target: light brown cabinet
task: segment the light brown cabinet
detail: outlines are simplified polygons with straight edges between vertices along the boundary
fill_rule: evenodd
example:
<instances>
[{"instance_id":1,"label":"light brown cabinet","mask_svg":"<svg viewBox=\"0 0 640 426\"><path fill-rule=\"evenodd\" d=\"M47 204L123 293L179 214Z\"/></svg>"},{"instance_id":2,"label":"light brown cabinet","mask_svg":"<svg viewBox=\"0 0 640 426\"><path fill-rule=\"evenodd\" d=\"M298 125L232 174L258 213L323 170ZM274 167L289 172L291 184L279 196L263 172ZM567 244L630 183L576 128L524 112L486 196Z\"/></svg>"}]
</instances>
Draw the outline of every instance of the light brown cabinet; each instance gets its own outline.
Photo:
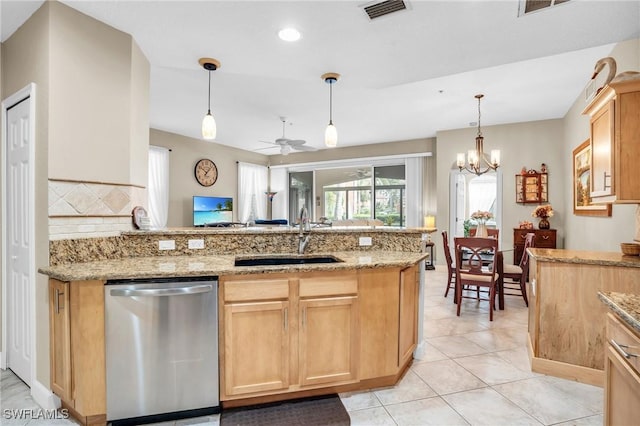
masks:
<instances>
[{"instance_id":1,"label":"light brown cabinet","mask_svg":"<svg viewBox=\"0 0 640 426\"><path fill-rule=\"evenodd\" d=\"M304 274L290 274L273 277L256 276L228 277L220 279L221 309L224 313L221 352L221 381L223 385L222 400L304 390L309 388L350 383L358 380L359 329L358 294L357 276L355 272L342 273Z\"/></svg>"},{"instance_id":2,"label":"light brown cabinet","mask_svg":"<svg viewBox=\"0 0 640 426\"><path fill-rule=\"evenodd\" d=\"M640 337L615 316L609 313L607 324L607 339L605 365L605 405L604 409L605 425L626 425L637 424L640 414L640 406L637 401L640 394L640 364L638 360L640 344Z\"/></svg>"},{"instance_id":3,"label":"light brown cabinet","mask_svg":"<svg viewBox=\"0 0 640 426\"><path fill-rule=\"evenodd\" d=\"M69 299L69 283L51 279L49 282L50 294L49 306L50 318L50 367L51 389L61 400L66 401L72 404L71 391L71 361Z\"/></svg>"},{"instance_id":4,"label":"light brown cabinet","mask_svg":"<svg viewBox=\"0 0 640 426\"><path fill-rule=\"evenodd\" d=\"M582 113L590 115L591 153L591 198L594 203L640 203L640 170L637 166L637 159L640 155L640 78L611 83L602 89L585 109Z\"/></svg>"},{"instance_id":5,"label":"light brown cabinet","mask_svg":"<svg viewBox=\"0 0 640 426\"><path fill-rule=\"evenodd\" d=\"M61 399L63 408L69 409L70 413L83 424L106 424L106 381L104 331L104 281L77 281L65 282L49 279L49 288L51 390Z\"/></svg>"},{"instance_id":6,"label":"light brown cabinet","mask_svg":"<svg viewBox=\"0 0 640 426\"><path fill-rule=\"evenodd\" d=\"M407 268L364 269L353 271L230 276L220 278L220 309L223 313L220 326L221 399L226 406L244 405L249 402L265 402L287 398L286 394L305 396L345 390L365 389L395 384L411 362L417 342L419 275L418 265Z\"/></svg>"}]
</instances>

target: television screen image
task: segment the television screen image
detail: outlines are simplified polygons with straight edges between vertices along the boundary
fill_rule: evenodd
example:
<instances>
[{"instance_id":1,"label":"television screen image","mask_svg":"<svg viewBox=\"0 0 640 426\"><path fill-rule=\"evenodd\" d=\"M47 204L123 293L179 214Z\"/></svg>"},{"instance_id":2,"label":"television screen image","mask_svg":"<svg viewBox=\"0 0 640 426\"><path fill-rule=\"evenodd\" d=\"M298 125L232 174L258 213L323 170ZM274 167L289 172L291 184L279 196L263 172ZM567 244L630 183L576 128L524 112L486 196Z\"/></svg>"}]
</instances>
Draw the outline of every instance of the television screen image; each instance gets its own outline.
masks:
<instances>
[{"instance_id":1,"label":"television screen image","mask_svg":"<svg viewBox=\"0 0 640 426\"><path fill-rule=\"evenodd\" d=\"M204 226L208 224L233 221L233 199L230 197L219 197L193 196L193 218L194 226Z\"/></svg>"}]
</instances>

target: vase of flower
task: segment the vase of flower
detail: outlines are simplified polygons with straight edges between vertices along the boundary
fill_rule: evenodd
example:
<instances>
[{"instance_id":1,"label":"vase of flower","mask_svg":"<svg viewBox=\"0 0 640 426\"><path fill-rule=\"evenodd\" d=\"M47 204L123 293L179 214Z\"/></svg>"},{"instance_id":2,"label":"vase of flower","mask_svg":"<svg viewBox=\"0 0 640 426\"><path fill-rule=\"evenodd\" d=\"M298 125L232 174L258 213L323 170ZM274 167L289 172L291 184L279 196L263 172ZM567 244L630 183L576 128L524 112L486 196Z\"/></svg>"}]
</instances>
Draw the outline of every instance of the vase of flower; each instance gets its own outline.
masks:
<instances>
[{"instance_id":1,"label":"vase of flower","mask_svg":"<svg viewBox=\"0 0 640 426\"><path fill-rule=\"evenodd\" d=\"M475 236L484 238L488 237L488 234L486 224L488 220L493 218L493 213L486 211L477 211L471 214L471 219L477 222L477 226Z\"/></svg>"},{"instance_id":2,"label":"vase of flower","mask_svg":"<svg viewBox=\"0 0 640 426\"><path fill-rule=\"evenodd\" d=\"M544 205L536 207L532 213L532 217L536 217L540 219L538 226L539 229L550 229L550 224L548 218L553 216L553 210L551 205Z\"/></svg>"},{"instance_id":3,"label":"vase of flower","mask_svg":"<svg viewBox=\"0 0 640 426\"><path fill-rule=\"evenodd\" d=\"M539 222L538 227L538 228L542 230L546 229L550 229L550 224L547 217L542 217Z\"/></svg>"},{"instance_id":4,"label":"vase of flower","mask_svg":"<svg viewBox=\"0 0 640 426\"><path fill-rule=\"evenodd\" d=\"M486 224L485 222L478 222L475 235L477 237L487 238L488 237L488 233L487 229Z\"/></svg>"}]
</instances>

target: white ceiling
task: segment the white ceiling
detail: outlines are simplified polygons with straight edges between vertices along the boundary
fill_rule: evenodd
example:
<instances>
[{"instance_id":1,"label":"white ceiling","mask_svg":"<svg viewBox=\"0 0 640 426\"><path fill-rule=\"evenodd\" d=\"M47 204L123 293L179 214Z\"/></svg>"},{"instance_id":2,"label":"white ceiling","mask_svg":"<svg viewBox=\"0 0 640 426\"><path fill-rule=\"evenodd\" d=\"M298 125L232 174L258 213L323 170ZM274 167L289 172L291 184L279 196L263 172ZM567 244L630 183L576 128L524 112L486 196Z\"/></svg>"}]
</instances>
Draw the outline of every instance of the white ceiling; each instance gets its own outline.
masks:
<instances>
[{"instance_id":1,"label":"white ceiling","mask_svg":"<svg viewBox=\"0 0 640 426\"><path fill-rule=\"evenodd\" d=\"M338 147L431 137L439 130L462 128L477 120L477 93L486 94L482 102L482 126L563 117L589 81L596 61L609 54L614 43L640 36L640 1L575 0L518 18L518 1L453 0L444 1L408 0L409 9L371 22L361 7L369 1L114 1L64 1L68 5L133 36L151 63L150 114L151 127L200 139L200 125L207 108L207 73L197 64L200 57L212 57L221 61L221 68L212 74L212 111L218 124L218 143L274 155L279 150L259 141L273 140L282 135L280 116L288 117L287 138L306 139L308 144L322 150L324 133L329 113L329 86L319 78L324 72L337 72L343 75L334 86L333 120L338 130ZM1 38L3 42L38 8L42 1L1 1ZM282 42L277 36L278 29L294 25L303 35L297 43Z\"/></svg>"}]
</instances>

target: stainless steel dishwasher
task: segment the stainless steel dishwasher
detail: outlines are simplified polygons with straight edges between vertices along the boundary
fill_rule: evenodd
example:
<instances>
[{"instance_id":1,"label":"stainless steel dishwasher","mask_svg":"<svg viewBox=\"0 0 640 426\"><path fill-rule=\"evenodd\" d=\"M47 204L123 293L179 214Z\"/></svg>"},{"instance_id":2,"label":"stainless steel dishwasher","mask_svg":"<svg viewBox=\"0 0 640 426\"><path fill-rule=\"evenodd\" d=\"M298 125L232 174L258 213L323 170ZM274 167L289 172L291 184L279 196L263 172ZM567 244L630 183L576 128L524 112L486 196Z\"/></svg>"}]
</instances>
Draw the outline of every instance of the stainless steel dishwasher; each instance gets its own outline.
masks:
<instances>
[{"instance_id":1,"label":"stainless steel dishwasher","mask_svg":"<svg viewBox=\"0 0 640 426\"><path fill-rule=\"evenodd\" d=\"M217 289L217 278L209 278L108 281L105 287L105 308L107 415L107 421L120 420L120 424L138 424L199 416L219 412Z\"/></svg>"}]
</instances>

